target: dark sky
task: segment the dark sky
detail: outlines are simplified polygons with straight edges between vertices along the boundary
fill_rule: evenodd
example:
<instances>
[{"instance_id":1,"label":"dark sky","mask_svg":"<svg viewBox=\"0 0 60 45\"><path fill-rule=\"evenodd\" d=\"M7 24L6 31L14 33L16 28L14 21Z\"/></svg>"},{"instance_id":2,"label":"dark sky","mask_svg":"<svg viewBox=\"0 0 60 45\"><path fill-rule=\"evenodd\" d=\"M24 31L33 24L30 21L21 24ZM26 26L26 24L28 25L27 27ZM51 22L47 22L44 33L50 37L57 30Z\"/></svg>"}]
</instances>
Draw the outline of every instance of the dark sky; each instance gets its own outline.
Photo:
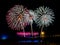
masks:
<instances>
[{"instance_id":1,"label":"dark sky","mask_svg":"<svg viewBox=\"0 0 60 45\"><path fill-rule=\"evenodd\" d=\"M7 11L15 5L20 4L18 5L23 5L29 9L30 9L34 10L40 6L46 6L51 8L52 9L53 9L55 16L55 22L54 20L53 24L46 28L44 28L44 31L46 31L48 35L49 34L56 34L54 33L59 34L60 32L60 27L59 29L60 21L59 23L60 20L59 15L60 17L59 11L60 13L59 9L60 11L59 5L59 1L57 0L0 0L0 34L6 33L10 35L11 36L15 35L15 33L16 31L11 30L13 29L8 28L7 22L6 21L6 17L5 17L7 13ZM33 25L34 25L34 24L33 23ZM34 28L34 30L35 30L35 29Z\"/></svg>"}]
</instances>

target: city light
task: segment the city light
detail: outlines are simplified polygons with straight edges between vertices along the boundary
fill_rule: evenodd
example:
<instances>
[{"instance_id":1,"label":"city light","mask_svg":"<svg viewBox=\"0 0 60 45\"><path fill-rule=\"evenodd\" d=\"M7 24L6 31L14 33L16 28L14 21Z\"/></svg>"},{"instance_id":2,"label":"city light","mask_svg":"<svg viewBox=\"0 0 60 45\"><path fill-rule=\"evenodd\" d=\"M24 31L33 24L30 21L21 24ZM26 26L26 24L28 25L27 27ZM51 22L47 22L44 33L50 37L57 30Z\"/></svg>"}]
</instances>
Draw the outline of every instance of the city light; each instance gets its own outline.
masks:
<instances>
[{"instance_id":1,"label":"city light","mask_svg":"<svg viewBox=\"0 0 60 45\"><path fill-rule=\"evenodd\" d=\"M1 40L5 40L8 39L8 35L4 34L1 35Z\"/></svg>"},{"instance_id":2,"label":"city light","mask_svg":"<svg viewBox=\"0 0 60 45\"><path fill-rule=\"evenodd\" d=\"M41 31L40 36L40 37L44 38L42 37L45 37L45 32L43 31Z\"/></svg>"}]
</instances>

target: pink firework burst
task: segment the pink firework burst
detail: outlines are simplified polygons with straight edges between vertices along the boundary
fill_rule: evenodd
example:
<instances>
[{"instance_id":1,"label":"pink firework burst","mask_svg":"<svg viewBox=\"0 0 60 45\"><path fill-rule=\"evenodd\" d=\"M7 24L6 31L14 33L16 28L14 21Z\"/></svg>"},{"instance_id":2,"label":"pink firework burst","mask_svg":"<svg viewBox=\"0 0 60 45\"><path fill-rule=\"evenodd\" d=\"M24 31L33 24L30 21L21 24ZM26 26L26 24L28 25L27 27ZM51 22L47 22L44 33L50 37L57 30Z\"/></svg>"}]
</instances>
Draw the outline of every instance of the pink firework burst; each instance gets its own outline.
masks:
<instances>
[{"instance_id":1,"label":"pink firework burst","mask_svg":"<svg viewBox=\"0 0 60 45\"><path fill-rule=\"evenodd\" d=\"M10 29L17 30L24 30L24 26L25 28L28 24L29 19L28 21L29 14L28 13L28 9L23 7L22 5L16 5L9 10L7 16L6 14L6 19L9 26L10 27L12 28Z\"/></svg>"}]
</instances>

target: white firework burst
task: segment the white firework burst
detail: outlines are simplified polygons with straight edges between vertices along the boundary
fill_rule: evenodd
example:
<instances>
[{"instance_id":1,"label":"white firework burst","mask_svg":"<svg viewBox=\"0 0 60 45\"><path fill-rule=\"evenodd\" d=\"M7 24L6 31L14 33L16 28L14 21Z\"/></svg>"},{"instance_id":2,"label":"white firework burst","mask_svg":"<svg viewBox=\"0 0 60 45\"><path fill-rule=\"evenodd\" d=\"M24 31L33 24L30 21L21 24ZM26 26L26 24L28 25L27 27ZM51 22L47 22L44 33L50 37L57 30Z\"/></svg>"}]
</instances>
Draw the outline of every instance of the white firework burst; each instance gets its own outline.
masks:
<instances>
[{"instance_id":1,"label":"white firework burst","mask_svg":"<svg viewBox=\"0 0 60 45\"><path fill-rule=\"evenodd\" d=\"M48 7L40 6L42 7L37 8L37 10L35 10L35 12L37 16L35 22L38 24L36 25L42 26L43 26L43 25L47 27L48 26L53 22L55 17L54 18L54 14L53 10Z\"/></svg>"},{"instance_id":2,"label":"white firework burst","mask_svg":"<svg viewBox=\"0 0 60 45\"><path fill-rule=\"evenodd\" d=\"M35 20L36 16L35 12L33 10L29 10L29 23L33 23L33 20Z\"/></svg>"}]
</instances>

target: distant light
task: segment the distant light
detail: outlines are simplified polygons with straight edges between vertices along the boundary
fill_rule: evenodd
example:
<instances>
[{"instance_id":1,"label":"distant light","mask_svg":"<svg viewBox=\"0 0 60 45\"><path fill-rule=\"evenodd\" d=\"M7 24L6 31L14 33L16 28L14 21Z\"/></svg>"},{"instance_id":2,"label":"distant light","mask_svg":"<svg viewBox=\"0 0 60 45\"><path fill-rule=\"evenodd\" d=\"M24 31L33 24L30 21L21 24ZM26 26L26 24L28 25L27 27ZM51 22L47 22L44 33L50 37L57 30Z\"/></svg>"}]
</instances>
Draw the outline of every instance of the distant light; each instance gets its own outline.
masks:
<instances>
[{"instance_id":1,"label":"distant light","mask_svg":"<svg viewBox=\"0 0 60 45\"><path fill-rule=\"evenodd\" d=\"M32 43L30 42L38 43L40 41L38 40L21 40L23 41L18 41L19 43L23 42L21 43Z\"/></svg>"},{"instance_id":2,"label":"distant light","mask_svg":"<svg viewBox=\"0 0 60 45\"><path fill-rule=\"evenodd\" d=\"M30 37L31 36L31 32L24 32L26 33L22 32L17 32L16 34L20 36L24 36L24 33L26 37ZM33 32L33 36L36 36L40 34L37 32Z\"/></svg>"},{"instance_id":3,"label":"distant light","mask_svg":"<svg viewBox=\"0 0 60 45\"><path fill-rule=\"evenodd\" d=\"M4 40L5 40L9 37L8 36L4 34L5 35L1 35L1 39Z\"/></svg>"},{"instance_id":4,"label":"distant light","mask_svg":"<svg viewBox=\"0 0 60 45\"><path fill-rule=\"evenodd\" d=\"M45 32L43 30L40 34L40 37L43 37L41 38L45 37Z\"/></svg>"},{"instance_id":5,"label":"distant light","mask_svg":"<svg viewBox=\"0 0 60 45\"><path fill-rule=\"evenodd\" d=\"M32 40L27 40L24 42L32 42Z\"/></svg>"},{"instance_id":6,"label":"distant light","mask_svg":"<svg viewBox=\"0 0 60 45\"><path fill-rule=\"evenodd\" d=\"M38 43L40 41L38 40L34 40L34 43Z\"/></svg>"},{"instance_id":7,"label":"distant light","mask_svg":"<svg viewBox=\"0 0 60 45\"><path fill-rule=\"evenodd\" d=\"M31 43L33 41L29 40L21 40L23 41L19 41L20 44L20 42L23 43L25 42L26 43Z\"/></svg>"},{"instance_id":8,"label":"distant light","mask_svg":"<svg viewBox=\"0 0 60 45\"><path fill-rule=\"evenodd\" d=\"M46 33L42 31L41 34L44 35Z\"/></svg>"},{"instance_id":9,"label":"distant light","mask_svg":"<svg viewBox=\"0 0 60 45\"><path fill-rule=\"evenodd\" d=\"M17 32L17 35L19 35L23 36L24 34L24 32ZM30 33L29 32L25 32L25 35L30 35Z\"/></svg>"}]
</instances>

